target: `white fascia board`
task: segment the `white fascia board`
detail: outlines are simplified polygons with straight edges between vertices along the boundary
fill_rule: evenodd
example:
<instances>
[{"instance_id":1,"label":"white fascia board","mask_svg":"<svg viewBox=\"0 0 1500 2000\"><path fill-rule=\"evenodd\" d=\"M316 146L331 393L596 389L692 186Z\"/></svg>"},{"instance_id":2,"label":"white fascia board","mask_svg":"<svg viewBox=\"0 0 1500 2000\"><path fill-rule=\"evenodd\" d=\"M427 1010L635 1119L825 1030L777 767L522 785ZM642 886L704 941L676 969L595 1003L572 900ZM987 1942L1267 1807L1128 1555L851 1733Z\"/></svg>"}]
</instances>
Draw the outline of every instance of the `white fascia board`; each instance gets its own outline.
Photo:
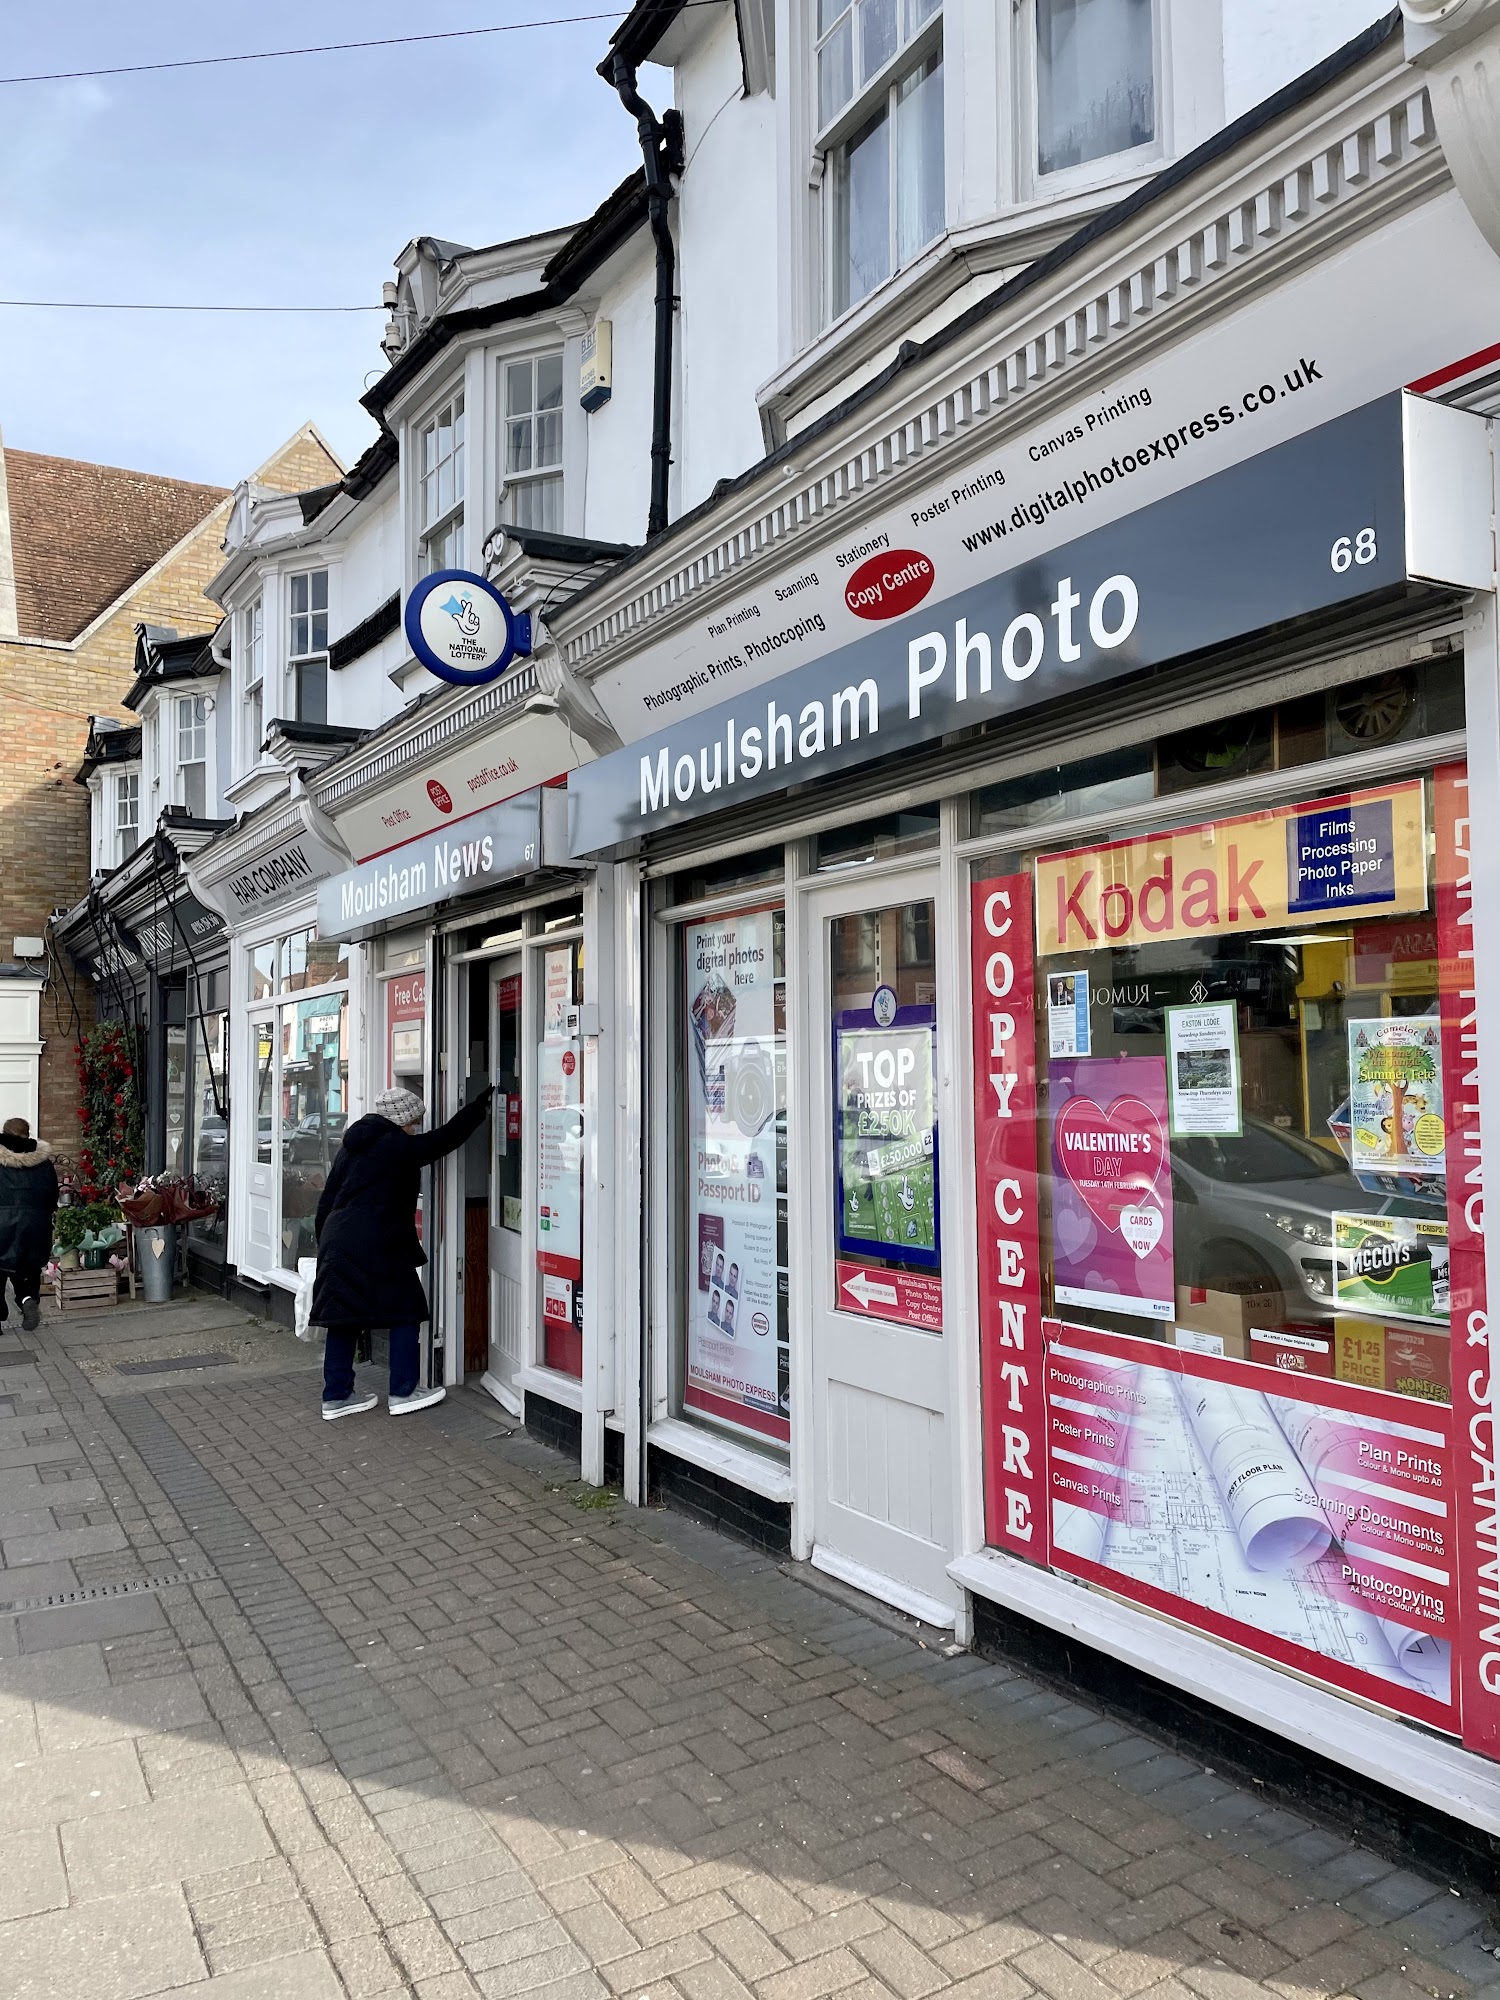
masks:
<instances>
[{"instance_id":1,"label":"white fascia board","mask_svg":"<svg viewBox=\"0 0 1500 2000\"><path fill-rule=\"evenodd\" d=\"M1356 1699L1332 1693L1189 1628L1151 1614L1099 1590L1003 1556L982 1552L957 1558L947 1572L961 1587L1299 1746L1492 1835L1500 1835L1500 1766L1441 1736L1400 1721Z\"/></svg>"},{"instance_id":2,"label":"white fascia board","mask_svg":"<svg viewBox=\"0 0 1500 2000\"><path fill-rule=\"evenodd\" d=\"M1405 519L1408 575L1475 591L1492 591L1496 584L1494 505L1493 423L1479 415L1408 393L1403 396Z\"/></svg>"}]
</instances>

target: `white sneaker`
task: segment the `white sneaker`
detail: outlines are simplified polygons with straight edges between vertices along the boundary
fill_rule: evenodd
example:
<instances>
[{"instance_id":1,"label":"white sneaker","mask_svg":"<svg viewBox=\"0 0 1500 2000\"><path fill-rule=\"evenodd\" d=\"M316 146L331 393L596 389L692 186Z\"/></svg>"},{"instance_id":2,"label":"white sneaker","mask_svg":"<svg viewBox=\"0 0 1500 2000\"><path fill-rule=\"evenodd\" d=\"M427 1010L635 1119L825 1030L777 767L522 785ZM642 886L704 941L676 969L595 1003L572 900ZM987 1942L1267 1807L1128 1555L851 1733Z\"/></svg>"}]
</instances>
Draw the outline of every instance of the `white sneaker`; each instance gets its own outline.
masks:
<instances>
[{"instance_id":1,"label":"white sneaker","mask_svg":"<svg viewBox=\"0 0 1500 2000\"><path fill-rule=\"evenodd\" d=\"M390 1414L394 1416L421 1410L444 1399L446 1392L445 1386L439 1386L417 1390L410 1395L401 1397L391 1396L388 1405Z\"/></svg>"},{"instance_id":2,"label":"white sneaker","mask_svg":"<svg viewBox=\"0 0 1500 2000\"><path fill-rule=\"evenodd\" d=\"M335 1401L326 1399L322 1402L322 1415L325 1420L334 1420L345 1416L366 1412L378 1404L378 1396L375 1392L363 1393L355 1391L344 1399Z\"/></svg>"}]
</instances>

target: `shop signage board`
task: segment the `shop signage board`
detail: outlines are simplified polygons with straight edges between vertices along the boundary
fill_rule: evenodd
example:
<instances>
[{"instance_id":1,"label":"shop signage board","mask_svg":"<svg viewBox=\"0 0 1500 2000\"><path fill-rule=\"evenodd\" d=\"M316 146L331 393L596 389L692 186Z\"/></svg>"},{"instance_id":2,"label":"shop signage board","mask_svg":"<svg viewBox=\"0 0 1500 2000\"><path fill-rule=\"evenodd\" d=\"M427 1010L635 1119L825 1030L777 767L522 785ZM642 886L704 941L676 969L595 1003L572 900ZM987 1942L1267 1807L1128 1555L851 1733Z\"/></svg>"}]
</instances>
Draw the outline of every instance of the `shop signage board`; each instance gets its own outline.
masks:
<instances>
[{"instance_id":1,"label":"shop signage board","mask_svg":"<svg viewBox=\"0 0 1500 2000\"><path fill-rule=\"evenodd\" d=\"M1166 1323L1174 1316L1173 1207L1167 1134L1168 1104L1166 1061L1160 1055L1081 1058L1051 1062L1048 1069L1053 1171L1053 1293L1060 1304L1098 1309Z\"/></svg>"},{"instance_id":2,"label":"shop signage board","mask_svg":"<svg viewBox=\"0 0 1500 2000\"><path fill-rule=\"evenodd\" d=\"M356 862L364 863L425 834L455 827L483 810L513 798L570 771L579 762L580 745L562 717L554 711L528 712L523 709L497 729L389 784L372 797L329 808L340 835Z\"/></svg>"},{"instance_id":3,"label":"shop signage board","mask_svg":"<svg viewBox=\"0 0 1500 2000\"><path fill-rule=\"evenodd\" d=\"M932 454L941 468L888 507L816 543L802 534L783 562L596 676L592 689L627 744L836 649L927 601L936 602L1003 569L1036 560L1062 543L1253 456L1493 344L1500 319L1500 272L1455 189L1422 204L1243 306L1164 344L1156 356L1038 421L1027 421L991 451L954 470L947 448ZM1258 529L1240 547L1243 561L1259 568ZM1402 272L1403 310L1391 311L1391 272Z\"/></svg>"},{"instance_id":4,"label":"shop signage board","mask_svg":"<svg viewBox=\"0 0 1500 2000\"><path fill-rule=\"evenodd\" d=\"M683 926L688 1159L688 1239L697 1270L686 1293L686 1404L784 1441L790 1425L781 1407L778 1371L778 1228L777 1057L780 1044L774 953L775 910L763 908Z\"/></svg>"},{"instance_id":5,"label":"shop signage board","mask_svg":"<svg viewBox=\"0 0 1500 2000\"><path fill-rule=\"evenodd\" d=\"M1418 779L1041 857L1036 860L1037 950L1042 957L1204 936L1221 936L1393 911L1425 910L1428 898L1424 788Z\"/></svg>"},{"instance_id":6,"label":"shop signage board","mask_svg":"<svg viewBox=\"0 0 1500 2000\"><path fill-rule=\"evenodd\" d=\"M1345 606L1420 579L1455 587L1493 587L1493 559L1482 537L1433 532L1452 513L1446 495L1489 481L1488 429L1474 416L1394 393L1016 567L998 551L993 574L739 697L648 731L639 741L574 771L569 779L572 853L594 853L649 833L1044 705L1308 614ZM1312 912L1365 854L1340 851L1367 836L1327 830L1296 876L1294 891Z\"/></svg>"},{"instance_id":7,"label":"shop signage board","mask_svg":"<svg viewBox=\"0 0 1500 2000\"><path fill-rule=\"evenodd\" d=\"M1032 882L1028 873L976 881L971 888L972 1000L981 1398L984 1417L983 1467L986 1538L991 1544L1044 1565L1049 1559L1050 1525L1047 1484L1039 1180L1035 1125L1038 1103L1033 997Z\"/></svg>"},{"instance_id":8,"label":"shop signage board","mask_svg":"<svg viewBox=\"0 0 1500 2000\"><path fill-rule=\"evenodd\" d=\"M224 927L220 914L208 909L192 894L183 894L167 906L123 928L139 955L160 969L187 962L190 957L203 951L222 935Z\"/></svg>"},{"instance_id":9,"label":"shop signage board","mask_svg":"<svg viewBox=\"0 0 1500 2000\"><path fill-rule=\"evenodd\" d=\"M317 927L325 940L352 936L377 923L520 875L540 865L541 807L539 791L533 790L473 814L448 831L411 839L319 886Z\"/></svg>"},{"instance_id":10,"label":"shop signage board","mask_svg":"<svg viewBox=\"0 0 1500 2000\"><path fill-rule=\"evenodd\" d=\"M1460 1629L1452 1510L1453 1442L1450 1410L1351 1385L1214 1357L1160 1343L1054 1323L1048 1329L1047 1386L1053 1565L1273 1660L1450 1733L1458 1728L1453 1667Z\"/></svg>"}]
</instances>

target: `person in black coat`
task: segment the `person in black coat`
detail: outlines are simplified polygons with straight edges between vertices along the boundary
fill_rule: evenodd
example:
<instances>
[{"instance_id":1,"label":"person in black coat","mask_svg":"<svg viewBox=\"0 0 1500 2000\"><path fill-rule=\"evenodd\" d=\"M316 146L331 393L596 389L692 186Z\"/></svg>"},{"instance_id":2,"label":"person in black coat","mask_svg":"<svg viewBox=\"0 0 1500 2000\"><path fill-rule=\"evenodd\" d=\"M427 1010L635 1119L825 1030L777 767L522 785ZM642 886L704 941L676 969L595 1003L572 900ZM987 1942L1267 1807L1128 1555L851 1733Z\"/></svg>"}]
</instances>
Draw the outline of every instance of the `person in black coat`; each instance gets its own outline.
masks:
<instances>
[{"instance_id":1,"label":"person in black coat","mask_svg":"<svg viewBox=\"0 0 1500 2000\"><path fill-rule=\"evenodd\" d=\"M310 1320L326 1327L322 1414L328 1420L370 1409L379 1397L355 1392L354 1357L359 1336L370 1327L389 1328L389 1409L399 1415L441 1400L444 1388L418 1389L420 1366L419 1324L429 1316L429 1304L417 1269L428 1262L414 1223L422 1169L462 1145L484 1120L494 1091L489 1087L445 1124L429 1132L418 1131L427 1109L415 1092L389 1089L377 1096L375 1110L347 1128L316 1211L317 1261Z\"/></svg>"},{"instance_id":2,"label":"person in black coat","mask_svg":"<svg viewBox=\"0 0 1500 2000\"><path fill-rule=\"evenodd\" d=\"M0 1333L7 1327L7 1283L15 1296L24 1330L34 1331L39 1323L41 1270L51 1257L53 1214L59 1202L59 1185L49 1145L32 1137L27 1119L9 1118L0 1129Z\"/></svg>"}]
</instances>

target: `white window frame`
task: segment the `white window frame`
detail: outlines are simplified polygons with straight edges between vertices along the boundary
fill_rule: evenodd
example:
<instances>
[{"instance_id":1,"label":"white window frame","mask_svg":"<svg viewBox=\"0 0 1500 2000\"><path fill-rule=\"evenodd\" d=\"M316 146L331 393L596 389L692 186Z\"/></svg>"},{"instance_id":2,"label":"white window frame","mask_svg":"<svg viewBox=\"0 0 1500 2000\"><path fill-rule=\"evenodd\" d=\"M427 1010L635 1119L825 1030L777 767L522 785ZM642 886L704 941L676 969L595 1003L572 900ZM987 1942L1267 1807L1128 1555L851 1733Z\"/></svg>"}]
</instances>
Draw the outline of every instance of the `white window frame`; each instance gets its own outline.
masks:
<instances>
[{"instance_id":1,"label":"white window frame","mask_svg":"<svg viewBox=\"0 0 1500 2000\"><path fill-rule=\"evenodd\" d=\"M1151 168L1168 154L1165 135L1168 126L1170 61L1167 45L1170 10L1167 0L1151 0L1153 76L1153 138L1143 145L1044 173L1039 166L1040 126L1039 71L1037 54L1038 0L1022 0L1013 15L1015 39L1013 63L1017 100L1015 126L1019 155L1017 166L1018 192L1023 200L1049 200L1126 180Z\"/></svg>"},{"instance_id":2,"label":"white window frame","mask_svg":"<svg viewBox=\"0 0 1500 2000\"><path fill-rule=\"evenodd\" d=\"M469 455L469 402L466 379L462 376L448 387L440 401L413 428L414 461L412 483L413 512L417 523L417 575L424 576L444 568L464 567L467 536L467 463ZM429 480L440 493L442 465L453 467L453 494L446 506L429 508ZM436 457L431 468L427 464L428 438L436 438L445 418L454 441L448 453Z\"/></svg>"},{"instance_id":3,"label":"white window frame","mask_svg":"<svg viewBox=\"0 0 1500 2000\"><path fill-rule=\"evenodd\" d=\"M265 733L264 683L265 651L265 596L263 590L239 613L239 627L242 639L243 680L241 690L243 741L243 767L248 770L260 761Z\"/></svg>"},{"instance_id":4,"label":"white window frame","mask_svg":"<svg viewBox=\"0 0 1500 2000\"><path fill-rule=\"evenodd\" d=\"M818 35L815 8L811 14L807 44L807 83L814 133L814 158L817 183L816 224L819 233L820 325L823 332L863 308L870 299L919 261L924 251L941 238L948 225L947 167L949 110L945 37L944 0L939 1L864 85L858 82L859 0L851 1L827 35ZM838 154L883 105L887 121L889 181L889 269L863 295L836 308L838 263L835 218ZM943 212L936 232L901 261L898 237L899 188L897 135L897 99L900 85L935 52L943 65ZM826 123L820 122L819 55L847 19L851 43L852 94ZM901 15L921 0L895 0Z\"/></svg>"},{"instance_id":5,"label":"white window frame","mask_svg":"<svg viewBox=\"0 0 1500 2000\"><path fill-rule=\"evenodd\" d=\"M175 803L188 808L188 771L201 768L203 775L203 818L211 815L213 801L210 782L210 698L206 693L174 693L171 712ZM197 754L184 755L185 744L189 751Z\"/></svg>"},{"instance_id":6,"label":"white window frame","mask_svg":"<svg viewBox=\"0 0 1500 2000\"><path fill-rule=\"evenodd\" d=\"M564 347L560 343L519 354L498 356L497 398L500 480L498 519L503 524L515 520L511 500L527 489L545 490L555 483L557 526L544 529L531 525L534 532L565 533L567 494L567 428L566 359ZM539 364L554 360L558 363L561 391L557 411L557 457L542 464L537 459L538 398L537 375ZM528 424L530 466L514 472L509 467L510 426L514 421ZM515 417L510 414L510 371L523 368L530 370L530 409Z\"/></svg>"},{"instance_id":7,"label":"white window frame","mask_svg":"<svg viewBox=\"0 0 1500 2000\"><path fill-rule=\"evenodd\" d=\"M140 844L141 808L141 770L137 768L113 773L111 781L111 815L109 823L108 852L111 858L107 865L117 865L127 860ZM127 822L121 808L127 796L131 796L129 788L133 788L133 815ZM123 838L128 825L133 835L127 847Z\"/></svg>"},{"instance_id":8,"label":"white window frame","mask_svg":"<svg viewBox=\"0 0 1500 2000\"><path fill-rule=\"evenodd\" d=\"M302 721L301 669L322 664L324 676L324 715L326 720L328 704L328 638L331 613L332 584L330 567L322 563L287 572L285 578L285 627L287 642L286 667L288 705L292 719ZM307 607L299 611L296 607L296 585L305 581L307 586ZM306 620L308 644L299 651L296 643L298 623ZM315 586L317 578L322 578L323 606L314 605ZM322 645L316 643L316 622L322 618Z\"/></svg>"}]
</instances>

